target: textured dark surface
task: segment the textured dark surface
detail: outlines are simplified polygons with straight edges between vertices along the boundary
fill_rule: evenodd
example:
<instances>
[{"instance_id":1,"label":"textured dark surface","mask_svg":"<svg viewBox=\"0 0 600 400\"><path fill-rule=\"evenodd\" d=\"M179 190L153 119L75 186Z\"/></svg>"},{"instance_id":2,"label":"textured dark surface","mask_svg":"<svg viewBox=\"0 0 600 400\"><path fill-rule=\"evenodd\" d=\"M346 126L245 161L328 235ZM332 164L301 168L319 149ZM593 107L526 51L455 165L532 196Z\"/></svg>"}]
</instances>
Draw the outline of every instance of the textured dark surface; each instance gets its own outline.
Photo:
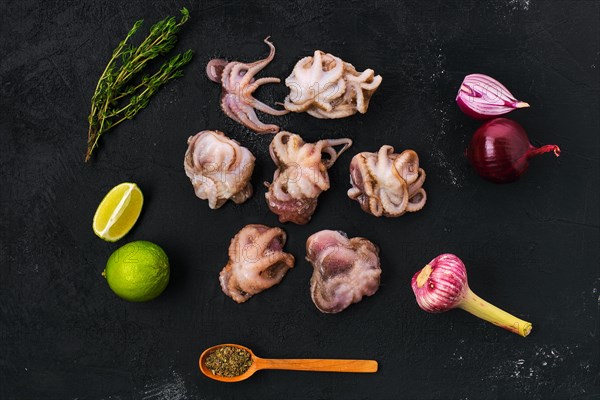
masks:
<instances>
[{"instance_id":1,"label":"textured dark surface","mask_svg":"<svg viewBox=\"0 0 600 400\"><path fill-rule=\"evenodd\" d=\"M5 1L0 7L0 204L0 399L330 399L526 399L591 399L600 397L599 334L599 3L595 1L549 1L527 0L446 2L434 1L312 3L262 2L185 2L193 17L180 34L179 49L193 48L195 56L184 77L166 86L140 116L106 135L92 164L83 164L90 96L111 52L137 18L145 18L147 26L167 15L176 15L182 4L172 1ZM312 222L304 226L284 225L289 237L287 248L299 260L280 285L239 306L221 293L217 279L231 237L246 223L279 224L264 203L262 181L271 179L274 167L268 156L269 136L256 136L225 117L218 107L219 88L204 76L205 63L214 56L254 61L268 52L261 40L269 34L278 50L275 60L262 75L286 78L297 60L319 48L342 57L360 69L371 67L384 78L367 115L326 122L299 113L279 118L263 117L309 139L350 136L355 144L330 171L332 189L323 194ZM497 78L534 107L509 115L525 126L535 144L556 143L564 150L559 160L549 154L534 160L524 179L509 185L493 185L478 178L466 163L462 153L478 123L462 115L453 100L464 74L481 71ZM369 238L381 247L383 275L379 293L337 315L323 315L312 305L307 286L312 269L304 259L304 242L310 234L329 227ZM396 219L374 219L346 197L348 160L357 152L377 149L384 143L417 150L427 174L428 203L422 211ZM246 204L213 211L195 196L182 166L187 137L203 129L221 129L251 149L258 159L253 181L257 193ZM525 340L459 311L430 316L417 307L409 283L412 274L441 252L455 252L467 263L471 286L480 296L534 323L533 333ZM200 376L196 359L204 348L222 342L241 342L265 357L374 358L380 362L380 372L367 375L265 371L240 384L222 384ZM164 247L172 262L172 281L160 299L144 304L130 304L115 297L100 274L109 255L120 245L136 239L150 240ZM145 210L133 231L117 244L105 243L94 236L90 224L97 204L111 187L123 181L137 181L146 196ZM286 95L285 85L261 88L258 97L271 104Z\"/></svg>"}]
</instances>

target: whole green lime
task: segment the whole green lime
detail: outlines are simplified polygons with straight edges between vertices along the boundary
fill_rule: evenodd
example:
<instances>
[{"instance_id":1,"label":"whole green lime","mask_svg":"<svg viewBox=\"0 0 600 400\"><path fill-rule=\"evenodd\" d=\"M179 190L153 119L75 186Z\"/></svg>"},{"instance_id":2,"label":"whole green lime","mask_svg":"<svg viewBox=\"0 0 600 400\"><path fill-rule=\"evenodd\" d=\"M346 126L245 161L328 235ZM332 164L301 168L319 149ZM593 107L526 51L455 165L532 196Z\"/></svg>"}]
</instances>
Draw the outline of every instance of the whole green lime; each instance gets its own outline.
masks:
<instances>
[{"instance_id":1,"label":"whole green lime","mask_svg":"<svg viewBox=\"0 0 600 400\"><path fill-rule=\"evenodd\" d=\"M123 299L134 302L142 302L152 300L161 294L169 283L170 270L168 257L161 247L148 241L134 241L119 248L109 258L103 274L113 292Z\"/></svg>"}]
</instances>

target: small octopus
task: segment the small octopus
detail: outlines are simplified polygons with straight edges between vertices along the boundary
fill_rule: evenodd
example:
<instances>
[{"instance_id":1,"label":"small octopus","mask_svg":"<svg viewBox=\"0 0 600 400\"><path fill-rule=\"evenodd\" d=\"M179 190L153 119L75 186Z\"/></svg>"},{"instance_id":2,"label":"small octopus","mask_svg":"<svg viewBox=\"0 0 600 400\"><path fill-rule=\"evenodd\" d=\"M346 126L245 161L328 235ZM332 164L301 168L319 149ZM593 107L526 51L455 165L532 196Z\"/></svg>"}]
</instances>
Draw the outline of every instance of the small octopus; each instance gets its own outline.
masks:
<instances>
[{"instance_id":1,"label":"small octopus","mask_svg":"<svg viewBox=\"0 0 600 400\"><path fill-rule=\"evenodd\" d=\"M254 76L267 66L274 57L275 53L275 48L268 37L263 40L270 48L270 52L267 58L251 63L245 63L237 61L229 62L223 59L213 59L207 64L206 72L209 79L222 85L221 106L226 115L237 122L260 134L269 133L276 133L280 130L279 126L272 124L264 124L257 117L255 109L268 114L279 116L287 114L287 110L276 110L256 99L252 95L259 86L269 83L279 83L281 79L273 77L260 78L255 80Z\"/></svg>"},{"instance_id":2,"label":"small octopus","mask_svg":"<svg viewBox=\"0 0 600 400\"><path fill-rule=\"evenodd\" d=\"M371 68L359 73L352 64L345 62L334 55L317 50L313 56L305 57L298 61L294 68L292 73L284 82L290 89L290 94L285 98L284 107L288 110L294 112L306 112L316 118L328 119L343 118L358 113L366 114L370 99L381 83L383 78L379 75L376 76Z\"/></svg>"},{"instance_id":3,"label":"small octopus","mask_svg":"<svg viewBox=\"0 0 600 400\"><path fill-rule=\"evenodd\" d=\"M197 197L208 201L210 209L218 209L230 199L238 205L244 202L254 193L250 180L254 169L255 157L248 149L242 146L236 141L227 137L223 132L206 130L188 138L188 147L184 159L184 169L192 184Z\"/></svg>"},{"instance_id":4,"label":"small octopus","mask_svg":"<svg viewBox=\"0 0 600 400\"><path fill-rule=\"evenodd\" d=\"M358 201L362 210L375 216L397 217L402 215L406 212L414 212L422 209L426 202L426 192L422 187L426 176L425 171L419 167L419 159L417 153L412 150L406 150L399 154L394 153L394 147L384 144L377 153L363 152L354 156L350 164L350 177L352 186L347 193L351 199Z\"/></svg>"},{"instance_id":5,"label":"small octopus","mask_svg":"<svg viewBox=\"0 0 600 400\"><path fill-rule=\"evenodd\" d=\"M309 222L317 206L317 199L321 192L329 189L330 183L327 170L334 164L338 157L353 144L350 138L321 140L315 143L306 143L299 135L284 131L281 131L274 137L269 147L271 157L278 169L274 172L273 183L264 183L269 188L265 196L270 210L279 216L279 221L283 223L289 221L298 224L305 224ZM338 152L333 146L344 145Z\"/></svg>"},{"instance_id":6,"label":"small octopus","mask_svg":"<svg viewBox=\"0 0 600 400\"><path fill-rule=\"evenodd\" d=\"M370 296L376 293L380 285L380 279L381 271L378 247L370 241L361 237L348 238L344 232L329 230L324 230L311 235L306 242L307 259L314 268L310 283L311 296L314 304L322 313L337 313L345 309L352 304L361 301L364 296Z\"/></svg>"},{"instance_id":7,"label":"small octopus","mask_svg":"<svg viewBox=\"0 0 600 400\"><path fill-rule=\"evenodd\" d=\"M281 282L287 271L294 266L294 256L283 251L286 240L286 233L280 228L267 226L259 224L250 224L241 229L232 240L228 251L229 261L220 273L219 279L221 287L224 293L238 303L243 303L255 295Z\"/></svg>"}]
</instances>

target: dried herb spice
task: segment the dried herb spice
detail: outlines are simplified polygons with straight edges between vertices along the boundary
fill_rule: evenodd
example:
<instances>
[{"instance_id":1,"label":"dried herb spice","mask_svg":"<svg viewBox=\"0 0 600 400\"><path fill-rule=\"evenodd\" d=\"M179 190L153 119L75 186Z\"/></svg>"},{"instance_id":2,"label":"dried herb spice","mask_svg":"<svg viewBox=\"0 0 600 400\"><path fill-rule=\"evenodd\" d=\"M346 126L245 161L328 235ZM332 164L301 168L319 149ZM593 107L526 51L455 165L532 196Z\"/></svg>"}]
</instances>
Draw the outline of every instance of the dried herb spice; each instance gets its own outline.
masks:
<instances>
[{"instance_id":1,"label":"dried herb spice","mask_svg":"<svg viewBox=\"0 0 600 400\"><path fill-rule=\"evenodd\" d=\"M249 369L252 364L251 354L246 350L232 346L222 346L208 354L205 360L206 367L215 375L226 377L234 377L244 374Z\"/></svg>"}]
</instances>

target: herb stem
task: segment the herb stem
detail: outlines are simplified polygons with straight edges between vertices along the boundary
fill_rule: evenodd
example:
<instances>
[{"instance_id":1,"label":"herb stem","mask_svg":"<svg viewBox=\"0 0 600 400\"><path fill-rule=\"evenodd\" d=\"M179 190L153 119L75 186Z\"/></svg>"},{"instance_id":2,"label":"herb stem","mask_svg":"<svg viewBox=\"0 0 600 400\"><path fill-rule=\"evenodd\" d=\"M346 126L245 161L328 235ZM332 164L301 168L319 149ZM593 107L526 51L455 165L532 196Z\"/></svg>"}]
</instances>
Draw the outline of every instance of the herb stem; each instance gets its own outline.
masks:
<instances>
[{"instance_id":1,"label":"herb stem","mask_svg":"<svg viewBox=\"0 0 600 400\"><path fill-rule=\"evenodd\" d=\"M162 86L172 79L183 76L182 68L191 60L193 54L191 50L178 54L162 65L157 72L150 76L145 75L141 78L141 82L134 85L128 85L147 65L152 59L170 52L177 41L177 34L182 26L189 18L189 11L184 7L181 11L182 17L178 23L174 17L167 17L152 26L149 33L139 46L135 47L128 44L129 39L135 34L142 24L144 20L138 20L126 36L115 49L99 79L92 97L90 114L88 118L89 125L88 136L88 145L85 161L89 161L93 152L98 146L100 137L106 132L127 119L131 119L140 111L147 106L151 98L158 90ZM127 104L118 104L122 102Z\"/></svg>"}]
</instances>

